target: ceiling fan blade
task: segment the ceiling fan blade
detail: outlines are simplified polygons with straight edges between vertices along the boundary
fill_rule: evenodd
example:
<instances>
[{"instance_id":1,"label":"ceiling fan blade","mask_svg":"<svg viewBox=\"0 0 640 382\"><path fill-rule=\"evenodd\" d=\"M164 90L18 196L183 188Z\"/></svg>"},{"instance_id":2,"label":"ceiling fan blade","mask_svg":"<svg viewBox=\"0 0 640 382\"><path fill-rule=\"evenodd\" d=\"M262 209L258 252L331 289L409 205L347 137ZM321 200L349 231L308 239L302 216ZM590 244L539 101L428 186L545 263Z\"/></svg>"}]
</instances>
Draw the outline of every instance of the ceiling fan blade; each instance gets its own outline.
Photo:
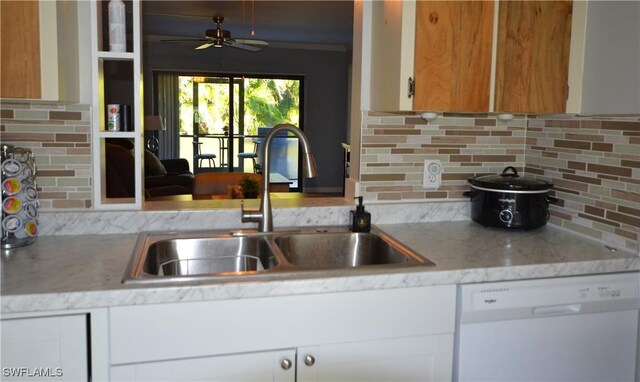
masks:
<instances>
[{"instance_id":1,"label":"ceiling fan blade","mask_svg":"<svg viewBox=\"0 0 640 382\"><path fill-rule=\"evenodd\" d=\"M159 41L165 43L166 42L170 43L177 42L188 42L192 43L197 42L205 42L209 41L208 39L200 38L187 38L183 39L164 39Z\"/></svg>"},{"instance_id":2,"label":"ceiling fan blade","mask_svg":"<svg viewBox=\"0 0 640 382\"><path fill-rule=\"evenodd\" d=\"M224 42L226 46L232 47L252 52L256 52L261 51L261 48L256 47L249 45L239 43L233 40L228 40Z\"/></svg>"},{"instance_id":3,"label":"ceiling fan blade","mask_svg":"<svg viewBox=\"0 0 640 382\"><path fill-rule=\"evenodd\" d=\"M199 50L206 49L214 45L214 43L212 42L208 42L206 43L201 45L195 48L195 50Z\"/></svg>"},{"instance_id":4,"label":"ceiling fan blade","mask_svg":"<svg viewBox=\"0 0 640 382\"><path fill-rule=\"evenodd\" d=\"M265 41L261 40L245 39L234 39L237 43L244 44L256 45L269 46L269 43Z\"/></svg>"}]
</instances>

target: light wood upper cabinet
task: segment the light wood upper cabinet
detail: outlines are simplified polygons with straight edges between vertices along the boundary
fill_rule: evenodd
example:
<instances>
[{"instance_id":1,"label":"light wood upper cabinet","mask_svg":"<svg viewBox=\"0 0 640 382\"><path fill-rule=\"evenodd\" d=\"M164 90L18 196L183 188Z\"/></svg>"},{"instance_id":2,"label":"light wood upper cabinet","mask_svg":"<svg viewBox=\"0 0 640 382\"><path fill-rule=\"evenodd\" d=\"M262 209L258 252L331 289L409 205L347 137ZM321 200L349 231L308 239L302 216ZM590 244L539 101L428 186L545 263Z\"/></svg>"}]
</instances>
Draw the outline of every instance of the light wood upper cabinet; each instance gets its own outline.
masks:
<instances>
[{"instance_id":1,"label":"light wood upper cabinet","mask_svg":"<svg viewBox=\"0 0 640 382\"><path fill-rule=\"evenodd\" d=\"M30 98L37 99L41 97L39 18L39 3L34 1L2 1L0 4L1 46L0 93L0 97L7 98Z\"/></svg>"},{"instance_id":2,"label":"light wood upper cabinet","mask_svg":"<svg viewBox=\"0 0 640 382\"><path fill-rule=\"evenodd\" d=\"M573 1L395 1L374 2L372 16L371 110L387 111L401 110L456 111L464 112L561 113L567 110L569 66L573 9ZM415 76L413 100L402 96L410 76ZM407 39L403 32L413 26L414 35ZM407 46L406 41L413 41L415 45ZM405 60L409 54L414 60Z\"/></svg>"},{"instance_id":3,"label":"light wood upper cabinet","mask_svg":"<svg viewBox=\"0 0 640 382\"><path fill-rule=\"evenodd\" d=\"M480 112L489 110L490 84L493 34L494 3L486 1L418 1L416 6L415 69L415 90L413 108L417 110L447 110Z\"/></svg>"},{"instance_id":4,"label":"light wood upper cabinet","mask_svg":"<svg viewBox=\"0 0 640 382\"><path fill-rule=\"evenodd\" d=\"M86 80L82 78L83 64L88 65L88 60L80 53L82 44L78 35L81 21L78 15L78 8L82 5L77 1L68 1L60 2L45 0L38 1L0 1L1 27L1 43L0 98L28 99L75 102L83 101L80 94Z\"/></svg>"},{"instance_id":5,"label":"light wood upper cabinet","mask_svg":"<svg viewBox=\"0 0 640 382\"><path fill-rule=\"evenodd\" d=\"M495 96L495 112L522 112L565 113L568 94L568 77L572 19L572 1L500 1L499 6L499 18Z\"/></svg>"}]
</instances>

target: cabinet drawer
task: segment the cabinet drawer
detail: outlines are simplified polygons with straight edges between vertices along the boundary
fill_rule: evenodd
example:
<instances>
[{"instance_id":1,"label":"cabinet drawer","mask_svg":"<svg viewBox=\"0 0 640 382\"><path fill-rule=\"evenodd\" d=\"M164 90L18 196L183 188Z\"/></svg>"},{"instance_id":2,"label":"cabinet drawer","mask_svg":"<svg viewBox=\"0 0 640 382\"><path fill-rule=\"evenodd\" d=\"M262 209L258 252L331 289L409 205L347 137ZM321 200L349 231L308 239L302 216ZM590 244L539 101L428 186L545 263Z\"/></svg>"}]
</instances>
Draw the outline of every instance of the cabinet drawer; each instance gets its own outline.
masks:
<instances>
[{"instance_id":1,"label":"cabinet drawer","mask_svg":"<svg viewBox=\"0 0 640 382\"><path fill-rule=\"evenodd\" d=\"M111 359L113 365L128 363L234 353L293 347L309 344L334 343L431 334L452 333L454 329L455 311L455 285L444 286L281 297L121 307L110 309Z\"/></svg>"}]
</instances>

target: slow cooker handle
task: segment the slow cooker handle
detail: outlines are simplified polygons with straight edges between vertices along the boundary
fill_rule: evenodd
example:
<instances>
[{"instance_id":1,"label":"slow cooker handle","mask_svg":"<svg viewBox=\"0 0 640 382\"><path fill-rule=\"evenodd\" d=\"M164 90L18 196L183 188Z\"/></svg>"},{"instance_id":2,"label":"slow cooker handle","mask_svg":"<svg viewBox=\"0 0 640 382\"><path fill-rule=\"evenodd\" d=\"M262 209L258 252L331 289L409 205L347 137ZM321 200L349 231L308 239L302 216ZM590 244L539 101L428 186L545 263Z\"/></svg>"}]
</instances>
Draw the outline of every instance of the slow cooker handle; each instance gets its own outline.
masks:
<instances>
[{"instance_id":1,"label":"slow cooker handle","mask_svg":"<svg viewBox=\"0 0 640 382\"><path fill-rule=\"evenodd\" d=\"M505 168L501 174L502 177L517 177L519 176L517 171L514 167L510 166L509 166ZM508 169L512 171L512 173L507 173Z\"/></svg>"},{"instance_id":2,"label":"slow cooker handle","mask_svg":"<svg viewBox=\"0 0 640 382\"><path fill-rule=\"evenodd\" d=\"M473 198L475 194L475 192L474 191L466 191L462 193L464 197Z\"/></svg>"},{"instance_id":3,"label":"slow cooker handle","mask_svg":"<svg viewBox=\"0 0 640 382\"><path fill-rule=\"evenodd\" d=\"M547 196L547 201L548 203L555 204L559 202L560 200L558 198L551 196Z\"/></svg>"}]
</instances>

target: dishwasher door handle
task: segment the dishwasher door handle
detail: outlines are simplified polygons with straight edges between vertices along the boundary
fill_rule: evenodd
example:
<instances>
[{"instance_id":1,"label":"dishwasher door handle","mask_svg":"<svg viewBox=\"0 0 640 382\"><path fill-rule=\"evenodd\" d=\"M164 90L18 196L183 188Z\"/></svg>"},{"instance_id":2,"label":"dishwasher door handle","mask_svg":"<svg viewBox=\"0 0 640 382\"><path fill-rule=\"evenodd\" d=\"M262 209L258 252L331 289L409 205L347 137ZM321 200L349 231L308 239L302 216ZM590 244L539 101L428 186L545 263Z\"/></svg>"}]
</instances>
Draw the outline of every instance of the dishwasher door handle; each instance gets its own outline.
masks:
<instances>
[{"instance_id":1,"label":"dishwasher door handle","mask_svg":"<svg viewBox=\"0 0 640 382\"><path fill-rule=\"evenodd\" d=\"M534 316L539 315L564 314L572 314L579 313L581 309L581 304L568 304L564 305L547 306L537 307L533 307L532 313Z\"/></svg>"}]
</instances>

